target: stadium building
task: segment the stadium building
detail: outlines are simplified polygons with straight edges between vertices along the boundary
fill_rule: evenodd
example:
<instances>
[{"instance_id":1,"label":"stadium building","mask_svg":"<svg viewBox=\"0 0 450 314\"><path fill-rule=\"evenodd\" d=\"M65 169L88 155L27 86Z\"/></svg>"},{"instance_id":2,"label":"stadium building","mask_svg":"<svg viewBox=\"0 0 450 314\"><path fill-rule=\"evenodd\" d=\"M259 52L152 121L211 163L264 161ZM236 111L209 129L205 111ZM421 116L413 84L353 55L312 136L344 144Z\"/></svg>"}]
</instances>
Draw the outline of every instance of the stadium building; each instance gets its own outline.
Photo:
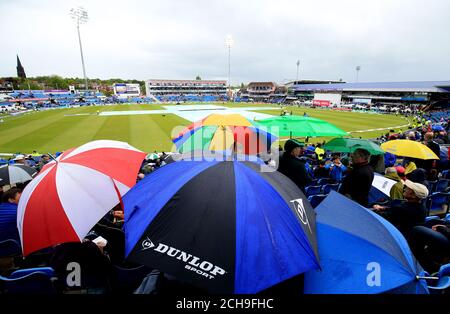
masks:
<instances>
[{"instance_id":1,"label":"stadium building","mask_svg":"<svg viewBox=\"0 0 450 314\"><path fill-rule=\"evenodd\" d=\"M243 90L240 96L244 99L248 98L251 101L268 101L270 97L274 95L275 91L277 88L277 84L273 82L250 82L245 90Z\"/></svg>"},{"instance_id":2,"label":"stadium building","mask_svg":"<svg viewBox=\"0 0 450 314\"><path fill-rule=\"evenodd\" d=\"M308 84L331 83L342 83L337 81L329 81L307 80L303 80L299 81L293 81L288 83L284 85L279 85L273 82L250 82L246 88L240 90L234 101L251 101L260 102L281 103L287 101L297 100L300 95L293 95L290 91L294 85L299 84Z\"/></svg>"},{"instance_id":3,"label":"stadium building","mask_svg":"<svg viewBox=\"0 0 450 314\"><path fill-rule=\"evenodd\" d=\"M339 106L343 104L390 105L414 105L432 108L445 108L449 106L450 98L450 81L419 81L415 82L384 82L362 83L339 83L317 84L293 84L290 90L290 96L299 99L306 99L313 102L314 105L321 106Z\"/></svg>"},{"instance_id":4,"label":"stadium building","mask_svg":"<svg viewBox=\"0 0 450 314\"><path fill-rule=\"evenodd\" d=\"M152 79L145 82L146 93L147 97L155 98L161 101L212 101L216 100L219 101L227 99L227 84L225 80L158 80Z\"/></svg>"},{"instance_id":5,"label":"stadium building","mask_svg":"<svg viewBox=\"0 0 450 314\"><path fill-rule=\"evenodd\" d=\"M277 103L284 102L287 94L287 87L283 85L278 85L273 82L250 82L245 89L239 91L235 101L243 101L268 102Z\"/></svg>"},{"instance_id":6,"label":"stadium building","mask_svg":"<svg viewBox=\"0 0 450 314\"><path fill-rule=\"evenodd\" d=\"M115 83L113 86L114 95L117 97L121 98L138 97L140 96L140 88L139 84L119 83Z\"/></svg>"}]
</instances>

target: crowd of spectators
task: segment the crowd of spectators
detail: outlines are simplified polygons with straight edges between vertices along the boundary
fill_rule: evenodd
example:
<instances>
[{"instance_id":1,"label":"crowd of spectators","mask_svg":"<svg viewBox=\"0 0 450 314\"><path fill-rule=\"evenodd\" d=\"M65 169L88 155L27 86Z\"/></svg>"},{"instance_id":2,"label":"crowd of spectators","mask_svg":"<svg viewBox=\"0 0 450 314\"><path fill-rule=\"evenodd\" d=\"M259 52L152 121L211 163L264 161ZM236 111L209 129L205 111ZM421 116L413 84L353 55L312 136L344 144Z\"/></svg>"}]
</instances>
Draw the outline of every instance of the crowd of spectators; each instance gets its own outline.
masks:
<instances>
[{"instance_id":1,"label":"crowd of spectators","mask_svg":"<svg viewBox=\"0 0 450 314\"><path fill-rule=\"evenodd\" d=\"M444 219L448 209L450 199L449 152L449 147L441 144L449 143L443 138L448 138L449 121L445 121L440 124L445 131L439 132L431 132L431 125L392 136L385 140L404 138L413 141L420 141L427 146L439 156L440 160L422 160L414 158L404 158L387 153L379 156L370 156L369 152L363 149L357 149L351 154L339 154L322 150L321 142L315 145L307 144L291 139L286 142L280 160L278 170L289 177L311 199L324 191L324 187L311 195L309 191L315 191L319 182L326 178L326 184L335 185L337 191L365 207L369 208L389 221L404 235L421 265L430 273L438 270L440 266L450 262L450 221ZM369 197L374 176L377 172L396 182L390 190L388 200L370 202ZM431 211L427 208L431 195L442 193L446 198L442 205L441 209L433 218L427 217ZM446 184L442 190L435 192L435 185L438 181Z\"/></svg>"}]
</instances>

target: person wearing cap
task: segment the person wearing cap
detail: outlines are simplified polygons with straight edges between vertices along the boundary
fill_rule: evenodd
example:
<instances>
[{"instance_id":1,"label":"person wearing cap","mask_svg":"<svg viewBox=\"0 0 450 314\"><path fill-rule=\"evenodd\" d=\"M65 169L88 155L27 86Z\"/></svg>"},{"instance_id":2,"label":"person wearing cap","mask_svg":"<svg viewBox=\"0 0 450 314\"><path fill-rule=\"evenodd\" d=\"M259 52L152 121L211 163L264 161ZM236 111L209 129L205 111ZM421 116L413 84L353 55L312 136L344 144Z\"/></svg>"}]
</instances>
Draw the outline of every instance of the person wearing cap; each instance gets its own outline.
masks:
<instances>
[{"instance_id":1,"label":"person wearing cap","mask_svg":"<svg viewBox=\"0 0 450 314\"><path fill-rule=\"evenodd\" d=\"M26 162L25 155L21 154L17 154L13 160L15 164L25 165L26 166L30 166L30 165L27 160Z\"/></svg>"},{"instance_id":2,"label":"person wearing cap","mask_svg":"<svg viewBox=\"0 0 450 314\"><path fill-rule=\"evenodd\" d=\"M373 168L369 165L370 153L364 149L358 148L351 154L351 158L352 162L351 169L348 175L343 179L341 188L340 193L348 197L363 206L367 208L369 201L369 193L371 189L374 177L374 173Z\"/></svg>"},{"instance_id":3,"label":"person wearing cap","mask_svg":"<svg viewBox=\"0 0 450 314\"><path fill-rule=\"evenodd\" d=\"M305 190L305 186L312 181L306 170L305 166L305 162L298 158L302 155L303 144L295 140L289 139L285 144L284 148L285 150L283 154L280 159L278 171L282 173L288 177L303 191Z\"/></svg>"},{"instance_id":4,"label":"person wearing cap","mask_svg":"<svg viewBox=\"0 0 450 314\"><path fill-rule=\"evenodd\" d=\"M16 155L13 159L14 163L17 164L24 164L25 160L25 156L23 154L20 154Z\"/></svg>"},{"instance_id":5,"label":"person wearing cap","mask_svg":"<svg viewBox=\"0 0 450 314\"><path fill-rule=\"evenodd\" d=\"M373 206L373 210L385 218L390 222L407 238L413 227L424 224L427 213L427 211L422 202L428 196L429 192L425 185L408 180L407 179L404 183L405 188L403 194L404 198L406 201L391 207L376 205Z\"/></svg>"}]
</instances>

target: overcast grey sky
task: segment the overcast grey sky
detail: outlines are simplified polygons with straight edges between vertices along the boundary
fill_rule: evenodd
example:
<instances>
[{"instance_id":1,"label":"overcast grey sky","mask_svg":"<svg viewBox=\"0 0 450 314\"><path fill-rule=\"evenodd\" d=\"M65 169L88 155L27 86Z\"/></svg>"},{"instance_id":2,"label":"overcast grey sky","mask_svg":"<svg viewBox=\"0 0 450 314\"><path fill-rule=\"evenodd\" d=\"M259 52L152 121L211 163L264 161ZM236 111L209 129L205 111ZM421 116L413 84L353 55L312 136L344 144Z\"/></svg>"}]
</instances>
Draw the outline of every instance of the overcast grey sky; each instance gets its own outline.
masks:
<instances>
[{"instance_id":1,"label":"overcast grey sky","mask_svg":"<svg viewBox=\"0 0 450 314\"><path fill-rule=\"evenodd\" d=\"M361 66L359 81L450 80L450 1L446 0L270 0L153 0L147 1L125 0L80 0L76 1L30 0L0 0L1 57L0 77L16 76L16 55L18 53L28 77L55 74L67 77L82 76L81 63L75 24L68 14L71 7L84 6L91 20L81 27L81 32L88 78L148 79L152 78L193 79L198 74L204 79L226 79L228 74L228 52L224 42L227 34L233 35L234 45L231 51L231 80L233 84L252 81L274 81L279 83L296 78L296 61L300 59L300 79L342 79L349 82L355 81L357 64Z\"/></svg>"}]
</instances>

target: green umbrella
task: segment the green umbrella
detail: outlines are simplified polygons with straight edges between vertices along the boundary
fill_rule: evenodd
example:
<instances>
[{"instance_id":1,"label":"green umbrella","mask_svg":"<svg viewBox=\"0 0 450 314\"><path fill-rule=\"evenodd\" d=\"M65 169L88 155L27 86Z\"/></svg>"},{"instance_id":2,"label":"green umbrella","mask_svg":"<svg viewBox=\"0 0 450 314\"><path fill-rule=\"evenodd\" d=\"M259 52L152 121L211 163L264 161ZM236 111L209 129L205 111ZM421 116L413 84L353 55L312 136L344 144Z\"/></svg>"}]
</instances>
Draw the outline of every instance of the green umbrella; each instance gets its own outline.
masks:
<instances>
[{"instance_id":1,"label":"green umbrella","mask_svg":"<svg viewBox=\"0 0 450 314\"><path fill-rule=\"evenodd\" d=\"M368 151L373 155L378 155L385 154L381 147L374 143L370 141L361 139L349 138L335 138L330 141L324 145L324 149L336 152L342 152L351 153L355 151L356 149L360 148L364 149Z\"/></svg>"},{"instance_id":2,"label":"green umbrella","mask_svg":"<svg viewBox=\"0 0 450 314\"><path fill-rule=\"evenodd\" d=\"M345 136L349 134L330 123L320 119L310 117L298 116L292 115L294 116L280 116L252 122L259 127L265 127L268 132L278 136L283 136L312 137L326 136L328 137Z\"/></svg>"}]
</instances>

